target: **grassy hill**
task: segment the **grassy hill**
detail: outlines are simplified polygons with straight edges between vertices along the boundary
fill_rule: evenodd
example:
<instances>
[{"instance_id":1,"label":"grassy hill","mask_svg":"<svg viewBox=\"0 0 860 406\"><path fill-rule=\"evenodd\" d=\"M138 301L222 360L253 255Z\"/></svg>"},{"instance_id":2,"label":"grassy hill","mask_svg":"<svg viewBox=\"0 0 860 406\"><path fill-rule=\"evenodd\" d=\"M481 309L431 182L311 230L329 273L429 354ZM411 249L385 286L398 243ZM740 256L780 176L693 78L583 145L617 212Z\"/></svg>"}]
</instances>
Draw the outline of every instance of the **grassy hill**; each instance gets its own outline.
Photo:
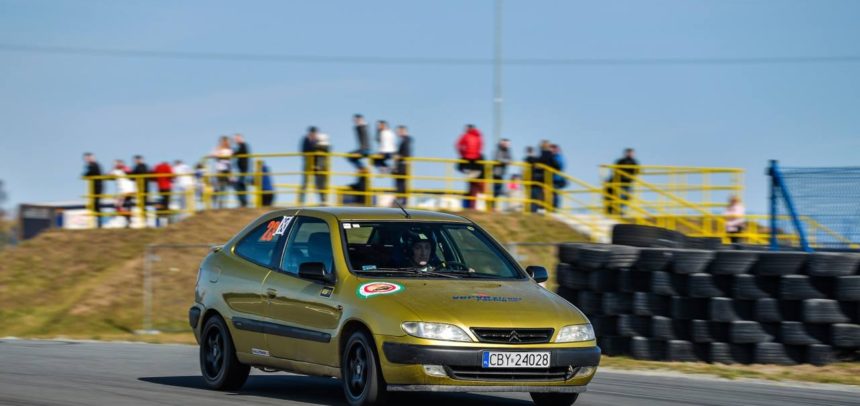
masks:
<instances>
[{"instance_id":1,"label":"grassy hill","mask_svg":"<svg viewBox=\"0 0 860 406\"><path fill-rule=\"evenodd\" d=\"M50 231L3 252L0 256L0 320L0 336L106 338L134 338L133 332L142 328L144 251L148 245L156 244L151 269L153 277L153 327L168 333L157 339L164 341L192 341L187 326L187 309L193 299L193 287L199 262L208 250L206 244L224 242L250 221L265 212L257 209L207 211L163 229L121 230ZM468 212L468 216L484 227L501 242L545 242L580 241L584 238L562 223L539 215ZM550 268L556 266L555 251L553 247L523 247L516 250L522 264L540 264Z\"/></svg>"}]
</instances>

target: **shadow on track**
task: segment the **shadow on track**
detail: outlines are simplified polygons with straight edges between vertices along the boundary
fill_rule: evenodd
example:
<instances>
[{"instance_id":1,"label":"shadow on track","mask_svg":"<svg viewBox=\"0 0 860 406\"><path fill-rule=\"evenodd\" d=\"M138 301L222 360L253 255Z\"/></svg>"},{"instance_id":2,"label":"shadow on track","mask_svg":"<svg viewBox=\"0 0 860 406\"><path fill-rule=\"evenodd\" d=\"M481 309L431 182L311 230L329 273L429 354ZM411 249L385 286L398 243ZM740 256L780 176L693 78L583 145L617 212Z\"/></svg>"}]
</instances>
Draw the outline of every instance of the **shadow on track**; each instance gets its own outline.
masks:
<instances>
[{"instance_id":1,"label":"shadow on track","mask_svg":"<svg viewBox=\"0 0 860 406\"><path fill-rule=\"evenodd\" d=\"M329 405L345 405L340 381L332 378L288 375L273 375L269 376L251 375L242 389L236 392L223 392L227 395L234 396L251 396L266 397L290 401ZM412 406L465 405L488 404L517 406L533 405L527 401L478 394L456 393L423 393L391 393L391 404L408 404ZM208 390L200 376L164 376L162 377L142 377L137 379L144 382L162 385L194 389Z\"/></svg>"}]
</instances>

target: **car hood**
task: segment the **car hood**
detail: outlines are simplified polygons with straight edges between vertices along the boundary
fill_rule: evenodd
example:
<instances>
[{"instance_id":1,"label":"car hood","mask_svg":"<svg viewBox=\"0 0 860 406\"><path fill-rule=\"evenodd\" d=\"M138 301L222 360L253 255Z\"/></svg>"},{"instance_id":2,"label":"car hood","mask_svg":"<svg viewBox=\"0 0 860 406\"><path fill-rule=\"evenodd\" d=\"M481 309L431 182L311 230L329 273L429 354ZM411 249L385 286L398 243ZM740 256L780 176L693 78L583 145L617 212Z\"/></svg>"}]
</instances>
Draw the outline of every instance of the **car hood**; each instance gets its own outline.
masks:
<instances>
[{"instance_id":1,"label":"car hood","mask_svg":"<svg viewBox=\"0 0 860 406\"><path fill-rule=\"evenodd\" d=\"M398 303L415 313L422 321L452 323L467 327L552 327L557 328L564 325L587 323L587 319L580 311L564 299L530 281L498 281L450 280L401 280L395 281L404 288L395 294L385 295L384 299Z\"/></svg>"}]
</instances>

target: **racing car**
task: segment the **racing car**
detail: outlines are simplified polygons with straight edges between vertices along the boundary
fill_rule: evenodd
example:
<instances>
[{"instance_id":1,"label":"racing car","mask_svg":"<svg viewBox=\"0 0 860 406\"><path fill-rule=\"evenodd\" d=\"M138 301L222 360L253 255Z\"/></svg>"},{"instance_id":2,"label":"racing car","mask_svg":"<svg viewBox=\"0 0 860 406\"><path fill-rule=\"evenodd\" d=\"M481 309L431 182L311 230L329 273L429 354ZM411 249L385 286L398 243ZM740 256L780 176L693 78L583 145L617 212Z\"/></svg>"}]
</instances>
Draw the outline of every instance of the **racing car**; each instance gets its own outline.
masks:
<instances>
[{"instance_id":1,"label":"racing car","mask_svg":"<svg viewBox=\"0 0 860 406\"><path fill-rule=\"evenodd\" d=\"M521 267L499 243L473 221L453 214L395 208L295 208L270 212L253 221L224 245L211 250L200 265L189 321L199 345L199 365L207 387L218 390L239 390L247 379L251 368L339 378L349 405L383 405L389 392L528 392L536 405L572 405L593 378L601 357L590 321L572 304L540 285L549 278L545 268L538 266Z\"/></svg>"}]
</instances>

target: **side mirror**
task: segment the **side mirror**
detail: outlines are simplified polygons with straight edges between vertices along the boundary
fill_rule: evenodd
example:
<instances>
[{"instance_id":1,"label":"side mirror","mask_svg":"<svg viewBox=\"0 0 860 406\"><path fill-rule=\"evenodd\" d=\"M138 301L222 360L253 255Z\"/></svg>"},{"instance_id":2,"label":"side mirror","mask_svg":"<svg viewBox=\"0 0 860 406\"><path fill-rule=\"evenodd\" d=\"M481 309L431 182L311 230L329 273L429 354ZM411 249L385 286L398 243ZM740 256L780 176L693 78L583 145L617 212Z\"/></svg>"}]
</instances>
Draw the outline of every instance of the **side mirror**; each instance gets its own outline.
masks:
<instances>
[{"instance_id":1,"label":"side mirror","mask_svg":"<svg viewBox=\"0 0 860 406\"><path fill-rule=\"evenodd\" d=\"M531 277L538 283L542 283L548 281L548 273L545 267L539 266L528 266L526 269L527 274Z\"/></svg>"},{"instance_id":2,"label":"side mirror","mask_svg":"<svg viewBox=\"0 0 860 406\"><path fill-rule=\"evenodd\" d=\"M333 274L326 272L325 265L321 262L306 262L299 265L298 277L329 284L334 283L334 279Z\"/></svg>"}]
</instances>

